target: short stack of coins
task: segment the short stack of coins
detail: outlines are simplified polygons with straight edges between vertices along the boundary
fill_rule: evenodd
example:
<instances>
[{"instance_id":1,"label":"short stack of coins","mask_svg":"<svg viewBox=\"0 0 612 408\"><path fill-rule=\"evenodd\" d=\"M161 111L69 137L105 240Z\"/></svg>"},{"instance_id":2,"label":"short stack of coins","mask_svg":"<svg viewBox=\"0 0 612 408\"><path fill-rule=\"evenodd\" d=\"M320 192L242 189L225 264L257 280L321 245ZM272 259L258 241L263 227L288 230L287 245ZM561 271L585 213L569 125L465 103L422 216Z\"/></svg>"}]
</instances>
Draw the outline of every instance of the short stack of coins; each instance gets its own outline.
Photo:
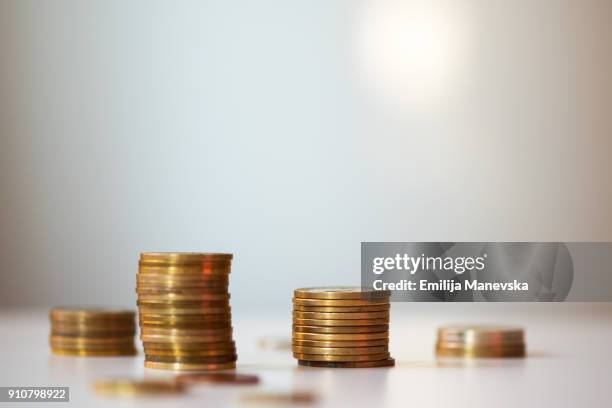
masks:
<instances>
[{"instance_id":1,"label":"short stack of coins","mask_svg":"<svg viewBox=\"0 0 612 408\"><path fill-rule=\"evenodd\" d=\"M491 326L450 326L439 328L438 333L438 338L436 346L436 353L438 357L490 358L524 357L526 350L524 338L524 329L517 327Z\"/></svg>"},{"instance_id":2,"label":"short stack of coins","mask_svg":"<svg viewBox=\"0 0 612 408\"><path fill-rule=\"evenodd\" d=\"M50 342L52 353L60 355L85 356L119 356L136 354L134 341L136 329L134 312L129 310L122 310L91 308L64 308L55 308L50 311L51 331Z\"/></svg>"},{"instance_id":3,"label":"short stack of coins","mask_svg":"<svg viewBox=\"0 0 612 408\"><path fill-rule=\"evenodd\" d=\"M145 367L178 370L211 370L234 369L237 357L232 330L229 285L232 258L232 254L194 253L142 253L140 257L136 291L138 296L139 323L145 355Z\"/></svg>"},{"instance_id":4,"label":"short stack of coins","mask_svg":"<svg viewBox=\"0 0 612 408\"><path fill-rule=\"evenodd\" d=\"M394 366L394 361L389 354L389 332L390 292L369 290L356 287L330 287L328 288L304 288L294 290L293 307L293 319L292 348L293 354L300 366L338 368L362 368Z\"/></svg>"}]
</instances>

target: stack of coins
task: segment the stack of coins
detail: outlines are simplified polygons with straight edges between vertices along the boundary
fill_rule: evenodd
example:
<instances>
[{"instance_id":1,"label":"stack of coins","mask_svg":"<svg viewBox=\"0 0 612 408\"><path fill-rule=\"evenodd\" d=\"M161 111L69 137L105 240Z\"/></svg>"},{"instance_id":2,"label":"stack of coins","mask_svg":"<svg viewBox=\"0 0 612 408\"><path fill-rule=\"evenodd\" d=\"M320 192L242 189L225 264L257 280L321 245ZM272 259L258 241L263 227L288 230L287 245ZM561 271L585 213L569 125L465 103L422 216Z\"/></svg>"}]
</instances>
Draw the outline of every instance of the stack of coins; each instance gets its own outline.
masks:
<instances>
[{"instance_id":1,"label":"stack of coins","mask_svg":"<svg viewBox=\"0 0 612 408\"><path fill-rule=\"evenodd\" d=\"M145 367L154 368L184 370L214 370L235 368L236 354L235 344L232 337L231 312L228 289L232 258L231 254L185 253L143 253L140 257L137 285L139 320L145 355Z\"/></svg>"},{"instance_id":2,"label":"stack of coins","mask_svg":"<svg viewBox=\"0 0 612 408\"><path fill-rule=\"evenodd\" d=\"M109 356L132 355L136 354L134 341L135 331L135 312L127 310L68 308L53 308L50 313L51 328L50 345L54 354L63 355L86 356Z\"/></svg>"},{"instance_id":3,"label":"stack of coins","mask_svg":"<svg viewBox=\"0 0 612 408\"><path fill-rule=\"evenodd\" d=\"M294 290L293 309L293 331L292 348L294 357L298 359L298 365L314 367L359 368L394 366L394 361L390 356L388 348L389 338L389 328L390 292L369 290L356 287L332 287L328 288L304 288Z\"/></svg>"},{"instance_id":4,"label":"stack of coins","mask_svg":"<svg viewBox=\"0 0 612 408\"><path fill-rule=\"evenodd\" d=\"M524 340L524 332L522 328L514 327L478 326L449 326L438 329L438 340L436 346L436 352L439 357L463 357L486 358L524 357L526 348Z\"/></svg>"}]
</instances>

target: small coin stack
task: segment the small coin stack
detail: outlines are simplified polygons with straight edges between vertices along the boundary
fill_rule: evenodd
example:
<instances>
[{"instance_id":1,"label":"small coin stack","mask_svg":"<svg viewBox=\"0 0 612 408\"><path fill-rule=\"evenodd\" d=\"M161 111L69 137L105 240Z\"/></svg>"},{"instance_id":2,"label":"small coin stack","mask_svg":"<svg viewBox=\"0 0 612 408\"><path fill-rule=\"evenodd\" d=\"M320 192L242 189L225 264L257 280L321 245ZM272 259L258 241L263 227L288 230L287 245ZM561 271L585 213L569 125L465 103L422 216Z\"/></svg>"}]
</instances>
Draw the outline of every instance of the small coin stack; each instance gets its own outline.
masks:
<instances>
[{"instance_id":1,"label":"small coin stack","mask_svg":"<svg viewBox=\"0 0 612 408\"><path fill-rule=\"evenodd\" d=\"M111 356L132 355L136 354L134 341L135 333L135 312L128 310L121 310L94 308L55 308L50 311L51 330L50 343L53 353L60 355L87 356Z\"/></svg>"},{"instance_id":2,"label":"small coin stack","mask_svg":"<svg viewBox=\"0 0 612 408\"><path fill-rule=\"evenodd\" d=\"M389 328L390 292L369 290L356 287L331 287L329 288L304 288L294 290L293 309L293 331L292 348L294 357L298 359L298 364L302 366L338 368L360 368L394 366L394 361L388 352Z\"/></svg>"},{"instance_id":3,"label":"small coin stack","mask_svg":"<svg viewBox=\"0 0 612 408\"><path fill-rule=\"evenodd\" d=\"M524 340L524 332L522 328L514 327L479 326L449 326L438 329L438 340L436 346L436 353L438 357L494 358L520 357L524 357L526 348Z\"/></svg>"},{"instance_id":4,"label":"small coin stack","mask_svg":"<svg viewBox=\"0 0 612 408\"><path fill-rule=\"evenodd\" d=\"M145 355L145 367L180 370L210 370L233 369L237 358L235 346L232 336L231 313L228 288L232 254L188 253L142 253L140 257L137 285L139 320Z\"/></svg>"}]
</instances>

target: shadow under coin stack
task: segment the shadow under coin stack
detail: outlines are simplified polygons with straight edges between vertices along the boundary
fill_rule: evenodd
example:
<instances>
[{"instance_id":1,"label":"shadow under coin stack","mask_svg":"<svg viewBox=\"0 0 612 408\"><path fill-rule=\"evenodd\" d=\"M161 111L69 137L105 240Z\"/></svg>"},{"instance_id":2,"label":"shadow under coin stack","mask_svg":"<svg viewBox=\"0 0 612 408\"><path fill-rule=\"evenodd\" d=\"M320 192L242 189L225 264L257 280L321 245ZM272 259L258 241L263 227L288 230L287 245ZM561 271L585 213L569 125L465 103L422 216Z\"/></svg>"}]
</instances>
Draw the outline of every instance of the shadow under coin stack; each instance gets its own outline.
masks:
<instances>
[{"instance_id":1,"label":"shadow under coin stack","mask_svg":"<svg viewBox=\"0 0 612 408\"><path fill-rule=\"evenodd\" d=\"M136 329L134 312L129 310L68 308L55 308L50 311L51 330L50 343L53 354L79 356L119 356L136 354L134 340Z\"/></svg>"},{"instance_id":2,"label":"shadow under coin stack","mask_svg":"<svg viewBox=\"0 0 612 408\"><path fill-rule=\"evenodd\" d=\"M293 331L292 348L294 357L298 359L298 364L302 366L338 368L365 368L394 366L394 360L390 356L388 348L389 340L389 330L390 292L368 290L357 287L331 287L329 288L304 288L294 290L293 309Z\"/></svg>"},{"instance_id":3,"label":"shadow under coin stack","mask_svg":"<svg viewBox=\"0 0 612 408\"><path fill-rule=\"evenodd\" d=\"M522 328L515 327L477 326L449 326L438 329L438 340L436 346L436 353L438 357L492 358L523 357L525 356L524 332Z\"/></svg>"},{"instance_id":4,"label":"shadow under coin stack","mask_svg":"<svg viewBox=\"0 0 612 408\"><path fill-rule=\"evenodd\" d=\"M233 369L237 358L235 346L232 335L231 312L228 289L232 258L230 254L182 253L142 253L140 257L136 291L138 295L139 322L145 355L145 367L152 368L183 370L212 370Z\"/></svg>"}]
</instances>

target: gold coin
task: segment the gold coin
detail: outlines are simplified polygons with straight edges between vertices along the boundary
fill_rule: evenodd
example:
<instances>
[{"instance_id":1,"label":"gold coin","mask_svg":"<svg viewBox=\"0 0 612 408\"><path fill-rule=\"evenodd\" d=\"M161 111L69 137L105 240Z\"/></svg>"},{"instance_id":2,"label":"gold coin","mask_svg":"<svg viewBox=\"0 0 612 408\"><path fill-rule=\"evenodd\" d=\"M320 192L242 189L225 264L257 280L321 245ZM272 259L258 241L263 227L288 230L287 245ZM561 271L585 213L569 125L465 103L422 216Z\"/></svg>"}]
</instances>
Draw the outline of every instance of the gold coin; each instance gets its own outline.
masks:
<instances>
[{"instance_id":1,"label":"gold coin","mask_svg":"<svg viewBox=\"0 0 612 408\"><path fill-rule=\"evenodd\" d=\"M97 338L89 337L82 337L60 336L53 335L49 337L51 342L60 342L64 344L92 345L113 345L118 344L133 343L134 339L134 336L120 337Z\"/></svg>"},{"instance_id":2,"label":"gold coin","mask_svg":"<svg viewBox=\"0 0 612 408\"><path fill-rule=\"evenodd\" d=\"M385 360L372 361L368 362L338 362L318 361L298 360L298 364L301 366L311 367L326 368L366 368L387 367L391 367L395 365L395 361L393 358L389 358Z\"/></svg>"},{"instance_id":3,"label":"gold coin","mask_svg":"<svg viewBox=\"0 0 612 408\"><path fill-rule=\"evenodd\" d=\"M358 287L342 286L337 287L324 287L304 288L296 289L294 292L294 298L332 300L370 300L379 299L388 300L391 294L391 291L378 291L371 289Z\"/></svg>"},{"instance_id":4,"label":"gold coin","mask_svg":"<svg viewBox=\"0 0 612 408\"><path fill-rule=\"evenodd\" d=\"M382 305L364 306L358 306L328 307L322 306L324 307L306 306L294 305L293 308L294 311L307 312L332 313L354 313L352 312L362 313L369 312L386 311L390 310L390 304L380 304Z\"/></svg>"},{"instance_id":5,"label":"gold coin","mask_svg":"<svg viewBox=\"0 0 612 408\"><path fill-rule=\"evenodd\" d=\"M156 356L177 357L181 358L186 357L212 357L232 355L236 355L236 351L235 347L230 349L211 350L207 349L203 350L179 351L169 350L159 349L161 350L153 349L145 349L144 351L146 356Z\"/></svg>"},{"instance_id":6,"label":"gold coin","mask_svg":"<svg viewBox=\"0 0 612 408\"><path fill-rule=\"evenodd\" d=\"M230 293L225 293L211 294L204 293L200 294L189 295L167 294L160 295L150 294L138 294L138 300L147 302L152 303L166 303L170 301L226 301L230 299Z\"/></svg>"},{"instance_id":7,"label":"gold coin","mask_svg":"<svg viewBox=\"0 0 612 408\"><path fill-rule=\"evenodd\" d=\"M191 291L202 290L210 291L215 290L219 292L229 292L229 286L227 283L223 285L210 285L206 283L195 282L179 284L175 283L148 282L142 283L144 282L138 281L136 288L136 293L145 293L155 291L175 292L179 293L187 290Z\"/></svg>"},{"instance_id":8,"label":"gold coin","mask_svg":"<svg viewBox=\"0 0 612 408\"><path fill-rule=\"evenodd\" d=\"M438 339L441 341L447 341L474 344L489 343L524 342L524 333L523 328L506 326L463 326L451 326L443 327L438 330Z\"/></svg>"},{"instance_id":9,"label":"gold coin","mask_svg":"<svg viewBox=\"0 0 612 408\"><path fill-rule=\"evenodd\" d=\"M192 323L192 326L190 326L186 323L182 323L181 327L176 327L176 324L169 324L165 321L161 320L157 320L150 318L145 318L143 317L140 321L140 327L151 327L156 325L160 328L188 328L190 327L194 329L231 329L231 319L215 320L202 320Z\"/></svg>"},{"instance_id":10,"label":"gold coin","mask_svg":"<svg viewBox=\"0 0 612 408\"><path fill-rule=\"evenodd\" d=\"M380 339L365 341L324 341L302 340L294 339L292 343L293 346L312 347L329 347L334 348L357 347L365 347L384 346L388 346L390 340L386 339Z\"/></svg>"},{"instance_id":11,"label":"gold coin","mask_svg":"<svg viewBox=\"0 0 612 408\"><path fill-rule=\"evenodd\" d=\"M129 349L103 350L92 350L72 349L52 348L53 354L65 356L97 357L112 356L130 356L138 354L135 348Z\"/></svg>"},{"instance_id":12,"label":"gold coin","mask_svg":"<svg viewBox=\"0 0 612 408\"><path fill-rule=\"evenodd\" d=\"M179 276L192 276L215 277L221 277L229 275L231 272L231 263L223 262L201 262L203 263L181 264L163 264L139 263L138 273L142 275L156 275Z\"/></svg>"},{"instance_id":13,"label":"gold coin","mask_svg":"<svg viewBox=\"0 0 612 408\"><path fill-rule=\"evenodd\" d=\"M51 328L52 335L56 335L80 337L111 337L134 336L136 331L135 323L130 326L103 327L90 327L82 325L75 325L53 324Z\"/></svg>"},{"instance_id":14,"label":"gold coin","mask_svg":"<svg viewBox=\"0 0 612 408\"><path fill-rule=\"evenodd\" d=\"M292 350L294 353L305 354L328 355L344 356L380 354L388 352L388 346L364 347L333 348L327 347L305 347L293 345Z\"/></svg>"},{"instance_id":15,"label":"gold coin","mask_svg":"<svg viewBox=\"0 0 612 408\"><path fill-rule=\"evenodd\" d=\"M193 364L219 364L231 362L235 362L237 358L236 354L229 354L220 356L198 357L188 357L166 356L157 356L145 354L145 361L152 362L172 363Z\"/></svg>"},{"instance_id":16,"label":"gold coin","mask_svg":"<svg viewBox=\"0 0 612 408\"><path fill-rule=\"evenodd\" d=\"M319 307L358 307L378 305L389 305L389 300L375 300L371 301L363 300L327 300L313 299L293 298L293 304L298 306Z\"/></svg>"},{"instance_id":17,"label":"gold coin","mask_svg":"<svg viewBox=\"0 0 612 408\"><path fill-rule=\"evenodd\" d=\"M308 319L322 319L327 320L331 319L338 320L361 319L382 319L380 318L389 319L389 312L387 311L376 312L358 313L331 313L309 312L293 311L293 318Z\"/></svg>"},{"instance_id":18,"label":"gold coin","mask_svg":"<svg viewBox=\"0 0 612 408\"><path fill-rule=\"evenodd\" d=\"M453 357L476 358L496 358L519 357L525 357L525 347L524 347L502 348L491 348L475 347L453 348L437 348L436 353L438 357Z\"/></svg>"},{"instance_id":19,"label":"gold coin","mask_svg":"<svg viewBox=\"0 0 612 408\"><path fill-rule=\"evenodd\" d=\"M141 252L139 262L152 263L177 263L211 261L231 261L233 258L233 254L227 253L198 253L176 252Z\"/></svg>"},{"instance_id":20,"label":"gold coin","mask_svg":"<svg viewBox=\"0 0 612 408\"><path fill-rule=\"evenodd\" d=\"M110 379L106 380L99 380L94 383L93 388L98 395L111 396L128 397L144 395L178 394L184 391L183 384L172 381L163 381L119 379Z\"/></svg>"},{"instance_id":21,"label":"gold coin","mask_svg":"<svg viewBox=\"0 0 612 408\"><path fill-rule=\"evenodd\" d=\"M135 312L131 310L87 307L57 307L50 310L50 320L67 321L96 320L127 321L134 320Z\"/></svg>"},{"instance_id":22,"label":"gold coin","mask_svg":"<svg viewBox=\"0 0 612 408\"><path fill-rule=\"evenodd\" d=\"M317 401L317 397L314 393L294 391L285 393L279 392L260 392L248 394L243 394L241 397L241 402L262 404L266 406L275 405L286 406L284 405L303 404L312 404Z\"/></svg>"},{"instance_id":23,"label":"gold coin","mask_svg":"<svg viewBox=\"0 0 612 408\"><path fill-rule=\"evenodd\" d=\"M173 336L151 335L145 335L141 334L140 338L143 342L166 343L184 344L185 343L215 343L232 340L232 336L231 332L223 335L195 336Z\"/></svg>"},{"instance_id":24,"label":"gold coin","mask_svg":"<svg viewBox=\"0 0 612 408\"><path fill-rule=\"evenodd\" d=\"M231 373L200 373L198 374L185 374L177 376L176 380L178 383L190 385L201 384L212 384L235 385L244 385L259 384L259 377L255 375Z\"/></svg>"},{"instance_id":25,"label":"gold coin","mask_svg":"<svg viewBox=\"0 0 612 408\"><path fill-rule=\"evenodd\" d=\"M301 360L318 361L371 361L384 360L390 357L388 352L378 354L358 355L331 355L315 354L311 354L295 353L294 351L293 356L297 359Z\"/></svg>"},{"instance_id":26,"label":"gold coin","mask_svg":"<svg viewBox=\"0 0 612 408\"><path fill-rule=\"evenodd\" d=\"M173 363L154 362L145 360L144 364L145 368L158 369L170 370L191 371L203 371L224 370L235 369L236 365L235 361L233 362L214 364L195 364Z\"/></svg>"},{"instance_id":27,"label":"gold coin","mask_svg":"<svg viewBox=\"0 0 612 408\"><path fill-rule=\"evenodd\" d=\"M211 295L223 295L228 293L226 288L207 288L185 289L170 289L172 290L153 288L155 289L145 289L136 287L136 293L140 296L156 296L160 297L169 295L176 296L188 296Z\"/></svg>"},{"instance_id":28,"label":"gold coin","mask_svg":"<svg viewBox=\"0 0 612 408\"><path fill-rule=\"evenodd\" d=\"M339 334L306 333L293 332L293 339L302 340L325 341L362 341L380 339L388 339L389 332L373 333Z\"/></svg>"},{"instance_id":29,"label":"gold coin","mask_svg":"<svg viewBox=\"0 0 612 408\"><path fill-rule=\"evenodd\" d=\"M387 332L387 334L389 330L389 326L387 323L386 325L366 326L340 326L336 327L332 326L302 326L296 325L292 326L294 332L312 333L333 334L340 334L347 333L345 334L362 333L372 333Z\"/></svg>"},{"instance_id":30,"label":"gold coin","mask_svg":"<svg viewBox=\"0 0 612 408\"><path fill-rule=\"evenodd\" d=\"M229 274L223 274L214 275L206 274L192 274L180 275L164 273L161 269L158 274L151 271L145 274L138 273L136 274L137 284L156 286L161 285L189 285L193 284L212 287L222 286L221 287L229 285Z\"/></svg>"},{"instance_id":31,"label":"gold coin","mask_svg":"<svg viewBox=\"0 0 612 408\"><path fill-rule=\"evenodd\" d=\"M389 323L389 318L373 319L357 319L343 320L339 320L311 319L302 319L293 317L293 325L306 326L366 326L381 325L385 325Z\"/></svg>"},{"instance_id":32,"label":"gold coin","mask_svg":"<svg viewBox=\"0 0 612 408\"><path fill-rule=\"evenodd\" d=\"M148 317L158 316L160 318L170 315L179 316L184 316L186 317L190 315L202 317L198 320L212 320L219 319L219 316L224 316L231 317L231 309L228 307L208 308L206 307L202 308L188 307L190 308L180 307L173 307L169 306L165 307L151 306L147 306L141 305L139 308L139 318Z\"/></svg>"},{"instance_id":33,"label":"gold coin","mask_svg":"<svg viewBox=\"0 0 612 408\"><path fill-rule=\"evenodd\" d=\"M235 343L231 339L220 342L190 343L183 344L167 343L147 342L143 342L143 346L145 349L149 348L159 350L177 351L179 352L201 350L210 349L214 349L233 346L235 347Z\"/></svg>"},{"instance_id":34,"label":"gold coin","mask_svg":"<svg viewBox=\"0 0 612 408\"><path fill-rule=\"evenodd\" d=\"M214 335L225 334L232 331L231 327L229 330L225 328L221 329L181 329L169 328L161 327L163 328L146 326L141 328L141 333L148 335L180 336L196 336L203 335L201 336Z\"/></svg>"}]
</instances>

